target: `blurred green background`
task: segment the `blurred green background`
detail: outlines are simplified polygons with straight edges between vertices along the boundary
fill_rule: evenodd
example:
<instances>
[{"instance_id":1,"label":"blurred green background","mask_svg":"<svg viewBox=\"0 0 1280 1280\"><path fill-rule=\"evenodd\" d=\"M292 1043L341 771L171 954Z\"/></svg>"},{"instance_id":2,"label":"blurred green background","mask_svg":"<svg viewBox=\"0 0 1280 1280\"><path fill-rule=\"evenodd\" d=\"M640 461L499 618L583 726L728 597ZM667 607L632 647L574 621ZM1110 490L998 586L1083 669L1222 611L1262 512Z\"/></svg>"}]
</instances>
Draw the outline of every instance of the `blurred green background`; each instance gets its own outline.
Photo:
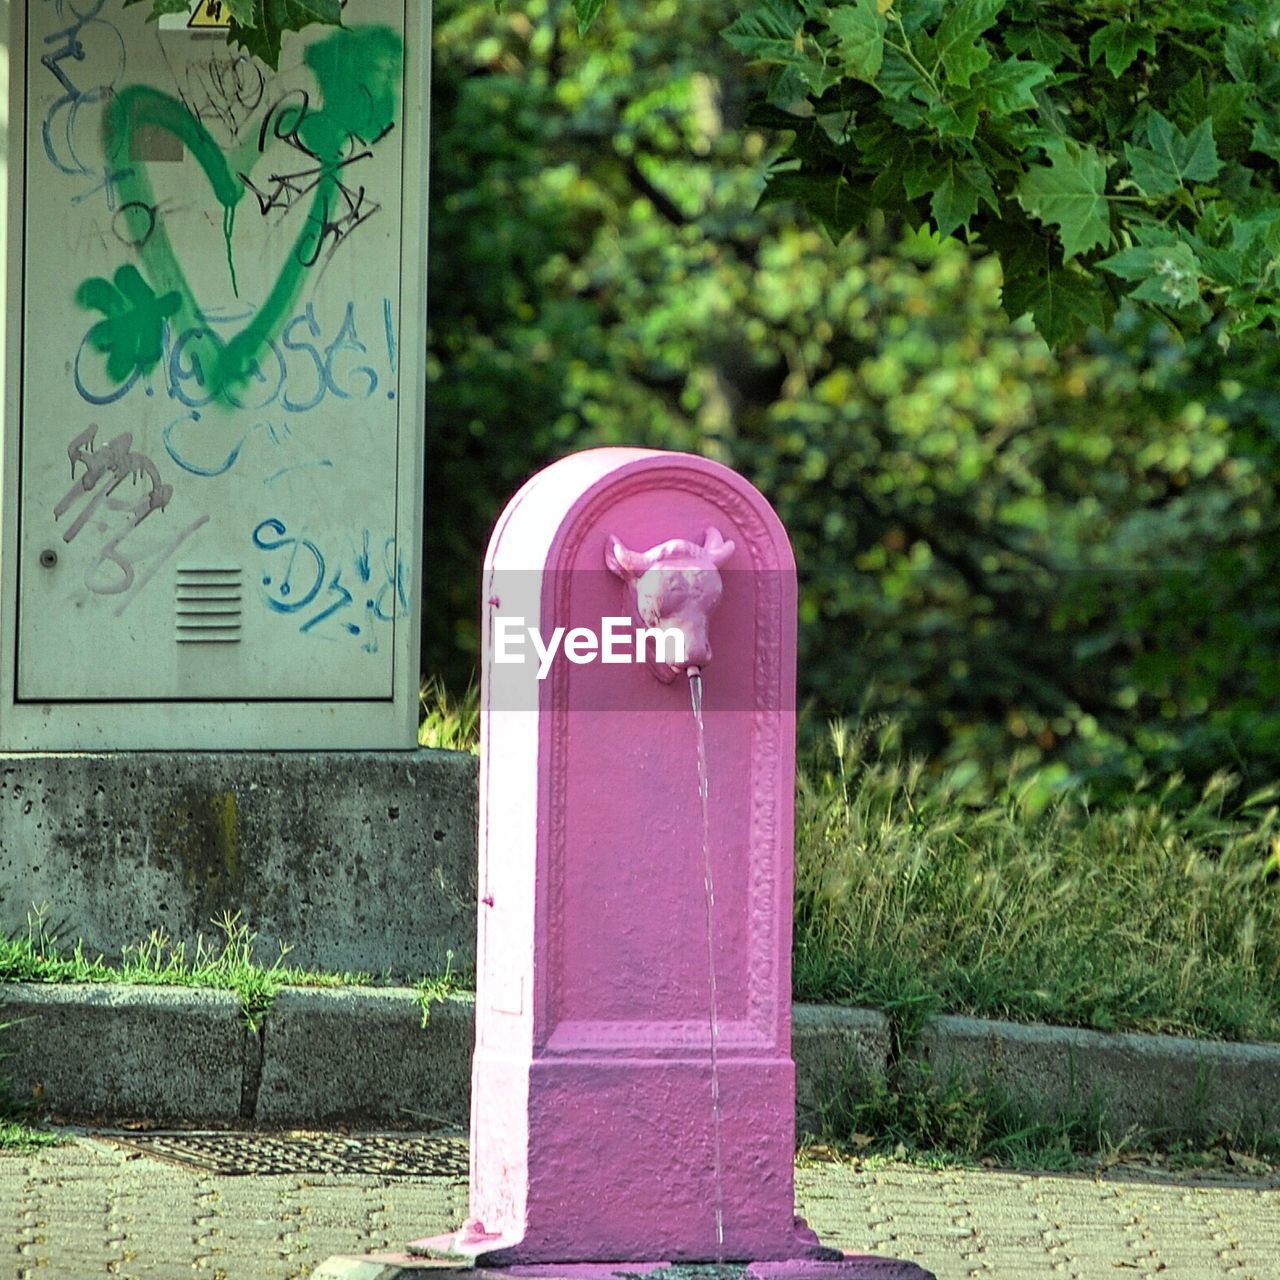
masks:
<instances>
[{"instance_id":1,"label":"blurred green background","mask_svg":"<svg viewBox=\"0 0 1280 1280\"><path fill-rule=\"evenodd\" d=\"M1222 767L1241 777L1246 791L1280 775L1280 523L1274 499L1280 464L1280 396L1275 345L1225 348L1211 331L1185 344L1149 320L1124 316L1113 334L1053 357L1025 319L1011 326L999 310L999 266L976 251L878 223L836 247L787 205L754 208L777 139L744 123L748 71L717 33L737 12L721 1L616 3L579 39L569 4L529 0L502 13L472 0L437 0L434 68L425 671L462 690L476 667L480 560L492 521L526 475L565 452L609 443L687 449L723 460L757 483L789 526L802 578L800 692L813 726L836 714L890 722L905 748L983 784L1016 756L1039 767L1051 788L1086 781L1093 796L1127 795L1142 774L1183 773L1190 794Z\"/></svg>"}]
</instances>

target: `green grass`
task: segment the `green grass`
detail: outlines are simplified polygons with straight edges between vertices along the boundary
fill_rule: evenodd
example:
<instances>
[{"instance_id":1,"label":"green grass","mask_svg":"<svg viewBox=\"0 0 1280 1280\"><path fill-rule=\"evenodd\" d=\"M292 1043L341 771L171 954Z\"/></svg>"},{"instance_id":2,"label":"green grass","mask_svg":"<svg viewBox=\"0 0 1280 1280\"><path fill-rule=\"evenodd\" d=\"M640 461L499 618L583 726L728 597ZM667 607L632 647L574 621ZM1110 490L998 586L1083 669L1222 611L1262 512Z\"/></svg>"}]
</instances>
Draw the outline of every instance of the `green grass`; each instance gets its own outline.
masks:
<instances>
[{"instance_id":1,"label":"green grass","mask_svg":"<svg viewBox=\"0 0 1280 1280\"><path fill-rule=\"evenodd\" d=\"M285 965L286 947L268 964L261 963L254 953L255 935L234 915L214 923L222 938L211 942L199 935L192 949L155 931L145 941L125 949L120 965L109 965L102 956L90 958L79 942L69 948L62 947L48 924L44 911L29 915L27 933L0 942L0 982L71 983L122 983L210 988L231 991L239 996L245 1026L256 1031L281 986L336 987L346 985L370 985L375 979L365 973L328 973Z\"/></svg>"},{"instance_id":2,"label":"green grass","mask_svg":"<svg viewBox=\"0 0 1280 1280\"><path fill-rule=\"evenodd\" d=\"M367 973L330 973L286 965L287 947L267 965L255 956L255 936L235 915L215 922L220 939L211 943L198 936L193 949L156 931L145 941L125 949L120 965L109 965L102 956L90 958L79 942L69 948L61 946L43 910L29 915L26 933L0 941L0 982L67 983L121 983L232 990L239 997L244 1025L255 1032L259 1027L282 986L331 987L386 984ZM30 1127L31 1106L16 1098L0 1076L0 1150L25 1150L56 1143L59 1137ZM414 986L422 1006L424 1028L428 1024L431 1004L474 988L474 971L468 967L456 971L449 951L444 973L423 977ZM0 1024L0 1069L3 1063L4 1024Z\"/></svg>"},{"instance_id":3,"label":"green grass","mask_svg":"<svg viewBox=\"0 0 1280 1280\"><path fill-rule=\"evenodd\" d=\"M1113 1127L1103 1097L1077 1097L1056 1117L1027 1106L996 1081L975 1081L960 1076L937 1080L924 1065L885 1077L849 1068L841 1078L827 1079L819 1089L819 1123L805 1147L821 1146L864 1159L894 1159L934 1165L944 1164L1067 1171L1134 1162L1174 1168L1232 1167L1239 1174L1275 1173L1280 1167L1280 1131L1260 1125L1225 1129L1180 1130L1175 1138L1168 1131Z\"/></svg>"},{"instance_id":4,"label":"green grass","mask_svg":"<svg viewBox=\"0 0 1280 1280\"><path fill-rule=\"evenodd\" d=\"M446 953L446 963L444 971L440 974L427 976L419 980L414 987L422 1008L422 1027L426 1027L429 1023L432 1005L463 993L475 993L475 966L466 966L459 970L454 969L454 952L449 949Z\"/></svg>"},{"instance_id":5,"label":"green grass","mask_svg":"<svg viewBox=\"0 0 1280 1280\"><path fill-rule=\"evenodd\" d=\"M818 1138L839 1150L874 1156L947 1163L977 1163L1049 1170L1078 1168L1084 1158L1115 1151L1118 1147L1106 1129L1103 1110L1090 1100L1054 1121L1032 1115L998 1086L961 1080L936 1081L925 1071L915 1071L909 1080L855 1073L822 1088Z\"/></svg>"},{"instance_id":6,"label":"green grass","mask_svg":"<svg viewBox=\"0 0 1280 1280\"><path fill-rule=\"evenodd\" d=\"M18 1121L8 1121L0 1119L0 1150L11 1151L28 1151L58 1145L62 1140L60 1135L46 1131L32 1128Z\"/></svg>"},{"instance_id":7,"label":"green grass","mask_svg":"<svg viewBox=\"0 0 1280 1280\"><path fill-rule=\"evenodd\" d=\"M1094 810L1083 792L1055 792L1054 774L1013 768L999 795L984 794L966 769L939 776L896 752L893 733L836 725L804 762L798 783L794 979L797 998L868 1005L891 1013L899 1040L909 1041L932 1013L955 1012L1102 1029L1132 1029L1216 1038L1280 1041L1280 786L1242 798L1229 775L1218 775L1190 807L1169 803L1180 779L1170 779L1159 789L1140 788L1124 806Z\"/></svg>"},{"instance_id":8,"label":"green grass","mask_svg":"<svg viewBox=\"0 0 1280 1280\"><path fill-rule=\"evenodd\" d=\"M894 727L840 724L801 754L797 791L794 991L799 999L867 1005L890 1013L898 1039L908 1042L936 1012L953 1012L1112 1030L1140 1030L1225 1039L1280 1040L1280 785L1243 797L1230 774L1218 774L1190 805L1179 777L1142 784L1122 806L1093 807L1085 790L1067 789L1061 771L1013 761L996 795L966 766L940 773L898 752ZM420 742L471 751L478 747L479 711L475 686L453 701L438 680L424 684Z\"/></svg>"},{"instance_id":9,"label":"green grass","mask_svg":"<svg viewBox=\"0 0 1280 1280\"><path fill-rule=\"evenodd\" d=\"M221 940L210 942L198 936L193 949L156 931L144 942L125 948L120 965L111 965L101 956L89 958L80 942L63 948L47 921L47 911L29 913L26 933L0 941L0 982L67 983L120 983L220 989L239 995L244 1024L256 1032L281 986L324 988L387 985L391 978L362 972L335 973L286 965L287 946L267 965L255 955L255 936L237 916L226 916L214 923ZM474 989L474 970L472 966L454 967L454 952L448 951L444 972L425 976L412 985L423 1006L425 1026L431 1003Z\"/></svg>"},{"instance_id":10,"label":"green grass","mask_svg":"<svg viewBox=\"0 0 1280 1280\"><path fill-rule=\"evenodd\" d=\"M479 751L479 690L474 684L470 684L460 700L451 698L441 681L433 676L424 681L420 690L420 704L421 714L418 737L419 746L463 751L474 754Z\"/></svg>"},{"instance_id":11,"label":"green grass","mask_svg":"<svg viewBox=\"0 0 1280 1280\"><path fill-rule=\"evenodd\" d=\"M888 1011L900 1039L910 1040L933 1013L953 1012L1112 1030L1131 1029L1227 1039L1280 1040L1280 785L1241 797L1230 774L1218 774L1189 806L1180 777L1142 785L1123 806L1094 807L1084 790L1066 790L1060 772L1014 762L995 796L964 766L941 774L897 752L894 727L837 725L801 756L797 790L794 990L799 999L860 1004ZM476 751L480 720L476 687L452 700L437 679L423 684L422 744Z\"/></svg>"}]
</instances>

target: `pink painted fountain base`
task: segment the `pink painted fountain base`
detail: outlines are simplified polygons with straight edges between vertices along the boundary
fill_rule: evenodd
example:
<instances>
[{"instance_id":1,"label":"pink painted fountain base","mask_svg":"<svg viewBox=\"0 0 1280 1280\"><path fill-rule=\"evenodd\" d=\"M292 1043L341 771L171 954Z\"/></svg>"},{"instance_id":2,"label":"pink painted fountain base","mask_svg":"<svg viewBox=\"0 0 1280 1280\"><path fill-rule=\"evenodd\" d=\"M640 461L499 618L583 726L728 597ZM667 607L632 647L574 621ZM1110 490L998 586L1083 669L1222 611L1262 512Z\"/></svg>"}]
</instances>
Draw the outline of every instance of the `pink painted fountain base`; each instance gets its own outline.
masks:
<instances>
[{"instance_id":1,"label":"pink painted fountain base","mask_svg":"<svg viewBox=\"0 0 1280 1280\"><path fill-rule=\"evenodd\" d=\"M795 1097L791 1041L791 913L794 856L796 577L787 533L765 498L742 477L705 457L631 449L601 449L569 456L537 474L508 504L489 543L484 576L476 1027L471 1096L470 1221L463 1231L317 1273L317 1280L383 1280L423 1273L488 1280L932 1280L916 1264L828 1250L794 1215ZM609 625L634 621L684 638L680 659L580 662L563 654L548 666L513 661L497 638L532 625L541 636L605 635ZM697 716L685 672L699 672Z\"/></svg>"},{"instance_id":2,"label":"pink painted fountain base","mask_svg":"<svg viewBox=\"0 0 1280 1280\"><path fill-rule=\"evenodd\" d=\"M428 1276L433 1280L507 1280L513 1276L526 1280L633 1280L641 1276L654 1280L936 1280L933 1274L908 1261L847 1253L833 1261L800 1260L747 1263L669 1263L664 1261L569 1264L542 1264L496 1268L459 1266L457 1259L423 1257L413 1253L376 1253L358 1257L330 1259L316 1274L316 1280L412 1280Z\"/></svg>"}]
</instances>

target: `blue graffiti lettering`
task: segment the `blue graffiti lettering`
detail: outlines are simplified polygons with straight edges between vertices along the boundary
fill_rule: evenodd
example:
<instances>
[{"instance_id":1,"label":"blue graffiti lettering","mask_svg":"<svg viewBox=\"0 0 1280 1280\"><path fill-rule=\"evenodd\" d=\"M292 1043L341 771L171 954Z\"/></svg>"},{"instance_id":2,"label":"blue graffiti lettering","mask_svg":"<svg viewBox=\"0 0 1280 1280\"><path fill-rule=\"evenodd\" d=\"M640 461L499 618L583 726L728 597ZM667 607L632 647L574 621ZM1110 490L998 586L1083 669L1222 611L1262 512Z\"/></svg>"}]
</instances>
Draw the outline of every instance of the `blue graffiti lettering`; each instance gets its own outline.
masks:
<instances>
[{"instance_id":1,"label":"blue graffiti lettering","mask_svg":"<svg viewBox=\"0 0 1280 1280\"><path fill-rule=\"evenodd\" d=\"M267 604L275 612L290 614L300 612L313 602L323 586L326 566L324 557L317 546L309 539L287 537L287 529L283 522L272 518L260 523L253 532L253 543L260 549L266 551L288 550L289 556L283 576L273 580L272 576L264 576L262 580ZM307 590L300 593L295 589L294 576L299 552L304 548L314 560L315 578ZM263 532L268 531L278 536L272 541L268 541Z\"/></svg>"},{"instance_id":2,"label":"blue graffiti lettering","mask_svg":"<svg viewBox=\"0 0 1280 1280\"><path fill-rule=\"evenodd\" d=\"M278 403L291 415L307 414L332 397L341 401L368 401L388 378L393 382L398 368L398 350L387 300L383 318L387 329L389 374L357 358L369 356L358 329L356 303L346 303L335 337L326 344L324 328L311 302L284 324L278 339L270 341L262 357L253 363L249 383L235 391L226 390L220 398L231 408L257 412ZM219 396L208 384L200 347L232 333L252 317L252 310L231 312L204 312L201 323L175 334L166 325L162 337L163 394L181 407L197 411L209 408ZM96 320L82 339L73 364L73 381L78 396L94 406L114 404L129 396L141 382L146 395L153 396L157 389L135 367L125 381L111 388L97 381L106 375L99 361L85 356Z\"/></svg>"},{"instance_id":3,"label":"blue graffiti lettering","mask_svg":"<svg viewBox=\"0 0 1280 1280\"><path fill-rule=\"evenodd\" d=\"M318 350L312 343L295 341L293 337L294 330L300 325L305 325L312 338L320 339L322 331L316 319L313 304L308 303L303 314L295 317L284 327L281 343L285 350L291 352L297 351L307 353L315 367L316 385L314 395L306 401L294 401L286 391L283 403L286 410L291 413L304 413L321 403L329 386L325 363Z\"/></svg>"},{"instance_id":4,"label":"blue graffiti lettering","mask_svg":"<svg viewBox=\"0 0 1280 1280\"><path fill-rule=\"evenodd\" d=\"M306 635L317 634L325 624L335 620L349 637L364 637L363 650L369 653L379 652L378 624L394 623L399 611L408 609L408 569L397 550L395 537L383 539L381 553L382 581L375 581L372 547L374 538L369 530L362 531L358 547L352 543L352 561L337 568L329 577L325 554L308 538L291 536L283 520L273 517L263 521L253 530L252 541L260 551L289 555L283 579L267 573L261 580L265 602L274 612L297 615L315 603L320 609L300 622L299 631ZM358 605L356 595L342 581L349 568L359 580L366 620L363 626L337 616ZM315 577L309 580L309 590L299 596L292 581L300 551L305 551L314 565ZM317 599L327 576L327 596Z\"/></svg>"},{"instance_id":5,"label":"blue graffiti lettering","mask_svg":"<svg viewBox=\"0 0 1280 1280\"><path fill-rule=\"evenodd\" d=\"M306 634L336 613L350 606L353 602L353 594L341 585L342 570L338 569L330 583L330 589L337 594L338 598L331 606L315 616L301 626L300 631ZM348 623L345 626L350 634L358 636L361 628L357 625Z\"/></svg>"},{"instance_id":6,"label":"blue graffiti lettering","mask_svg":"<svg viewBox=\"0 0 1280 1280\"><path fill-rule=\"evenodd\" d=\"M316 468L323 468L332 469L335 464L331 459L313 459L306 462L283 467L264 479L264 487L271 487L285 476L297 471Z\"/></svg>"},{"instance_id":7,"label":"blue graffiti lettering","mask_svg":"<svg viewBox=\"0 0 1280 1280\"><path fill-rule=\"evenodd\" d=\"M244 447L252 435L263 428L265 424L257 423L241 436L223 461L209 467L192 461L180 450L174 439L175 434L186 422L200 423L203 415L196 409L189 413L169 423L164 429L162 435L163 444L171 459L181 468L191 474L204 478L213 478L224 474L232 469L238 460Z\"/></svg>"},{"instance_id":8,"label":"blue graffiti lettering","mask_svg":"<svg viewBox=\"0 0 1280 1280\"><path fill-rule=\"evenodd\" d=\"M358 393L341 388L338 384L334 369L335 356L340 351L355 351L362 355L368 353L365 344L359 340L355 325L354 303L348 303L339 335L325 352L325 376L329 390L341 399L366 399L373 395L379 384L377 373L369 365L358 365L351 370L351 376L363 376L367 382L364 389Z\"/></svg>"}]
</instances>

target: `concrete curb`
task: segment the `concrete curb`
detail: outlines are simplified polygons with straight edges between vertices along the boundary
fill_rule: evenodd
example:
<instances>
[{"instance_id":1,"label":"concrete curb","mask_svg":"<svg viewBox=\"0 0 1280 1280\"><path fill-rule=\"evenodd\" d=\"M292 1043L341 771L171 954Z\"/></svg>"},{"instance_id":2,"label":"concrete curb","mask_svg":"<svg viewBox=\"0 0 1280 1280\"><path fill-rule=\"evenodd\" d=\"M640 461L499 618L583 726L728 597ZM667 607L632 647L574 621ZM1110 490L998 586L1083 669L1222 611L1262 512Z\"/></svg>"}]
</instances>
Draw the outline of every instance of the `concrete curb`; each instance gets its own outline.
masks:
<instances>
[{"instance_id":1,"label":"concrete curb","mask_svg":"<svg viewBox=\"0 0 1280 1280\"><path fill-rule=\"evenodd\" d=\"M818 1133L822 1125L824 1104L846 1087L854 1087L867 1076L886 1074L891 1052L890 1024L888 1018L880 1012L845 1007L796 1004L793 1008L792 1050L796 1065L797 1134Z\"/></svg>"},{"instance_id":2,"label":"concrete curb","mask_svg":"<svg viewBox=\"0 0 1280 1280\"><path fill-rule=\"evenodd\" d=\"M406 988L284 989L256 1035L243 1028L237 998L229 992L140 986L0 984L0 1039L1 1069L17 1097L35 1097L51 1115L80 1120L146 1119L162 1123L234 1124L276 1127L335 1124L408 1129L467 1127L475 1001L464 995L433 1003L425 1028L418 994ZM995 1083L1018 1100L1032 1117L1054 1118L1093 1107L1114 1136L1136 1126L1175 1137L1222 1125L1280 1129L1280 1045L1233 1044L1121 1033L1114 1034L941 1016L895 1067L900 1074ZM825 1104L869 1075L889 1075L893 1066L889 1022L876 1011L796 1004L793 1020L798 1132L816 1132Z\"/></svg>"},{"instance_id":3,"label":"concrete curb","mask_svg":"<svg viewBox=\"0 0 1280 1280\"><path fill-rule=\"evenodd\" d=\"M424 1029L422 1005L416 992L402 989L290 989L279 993L264 1024L261 1082L253 1117L257 1123L272 1126L343 1123L421 1129L467 1126L475 1001L461 996L433 1003Z\"/></svg>"},{"instance_id":4,"label":"concrete curb","mask_svg":"<svg viewBox=\"0 0 1280 1280\"><path fill-rule=\"evenodd\" d=\"M0 985L0 1025L11 1024L0 1040L0 1073L11 1081L16 1097L34 1097L54 1111L76 1116L177 1116L187 1114L230 1121L240 1119L247 1033L241 1020L239 997L226 991L119 985L13 985Z\"/></svg>"},{"instance_id":5,"label":"concrete curb","mask_svg":"<svg viewBox=\"0 0 1280 1280\"><path fill-rule=\"evenodd\" d=\"M1112 1033L946 1016L934 1019L910 1054L910 1065L917 1071L926 1066L936 1080L961 1079L996 1085L1033 1115L1060 1119L1069 1115L1101 1117L1114 1138L1131 1129L1170 1136L1208 1135L1225 1130L1280 1131L1280 1046L1195 1040L1159 1035Z\"/></svg>"}]
</instances>

